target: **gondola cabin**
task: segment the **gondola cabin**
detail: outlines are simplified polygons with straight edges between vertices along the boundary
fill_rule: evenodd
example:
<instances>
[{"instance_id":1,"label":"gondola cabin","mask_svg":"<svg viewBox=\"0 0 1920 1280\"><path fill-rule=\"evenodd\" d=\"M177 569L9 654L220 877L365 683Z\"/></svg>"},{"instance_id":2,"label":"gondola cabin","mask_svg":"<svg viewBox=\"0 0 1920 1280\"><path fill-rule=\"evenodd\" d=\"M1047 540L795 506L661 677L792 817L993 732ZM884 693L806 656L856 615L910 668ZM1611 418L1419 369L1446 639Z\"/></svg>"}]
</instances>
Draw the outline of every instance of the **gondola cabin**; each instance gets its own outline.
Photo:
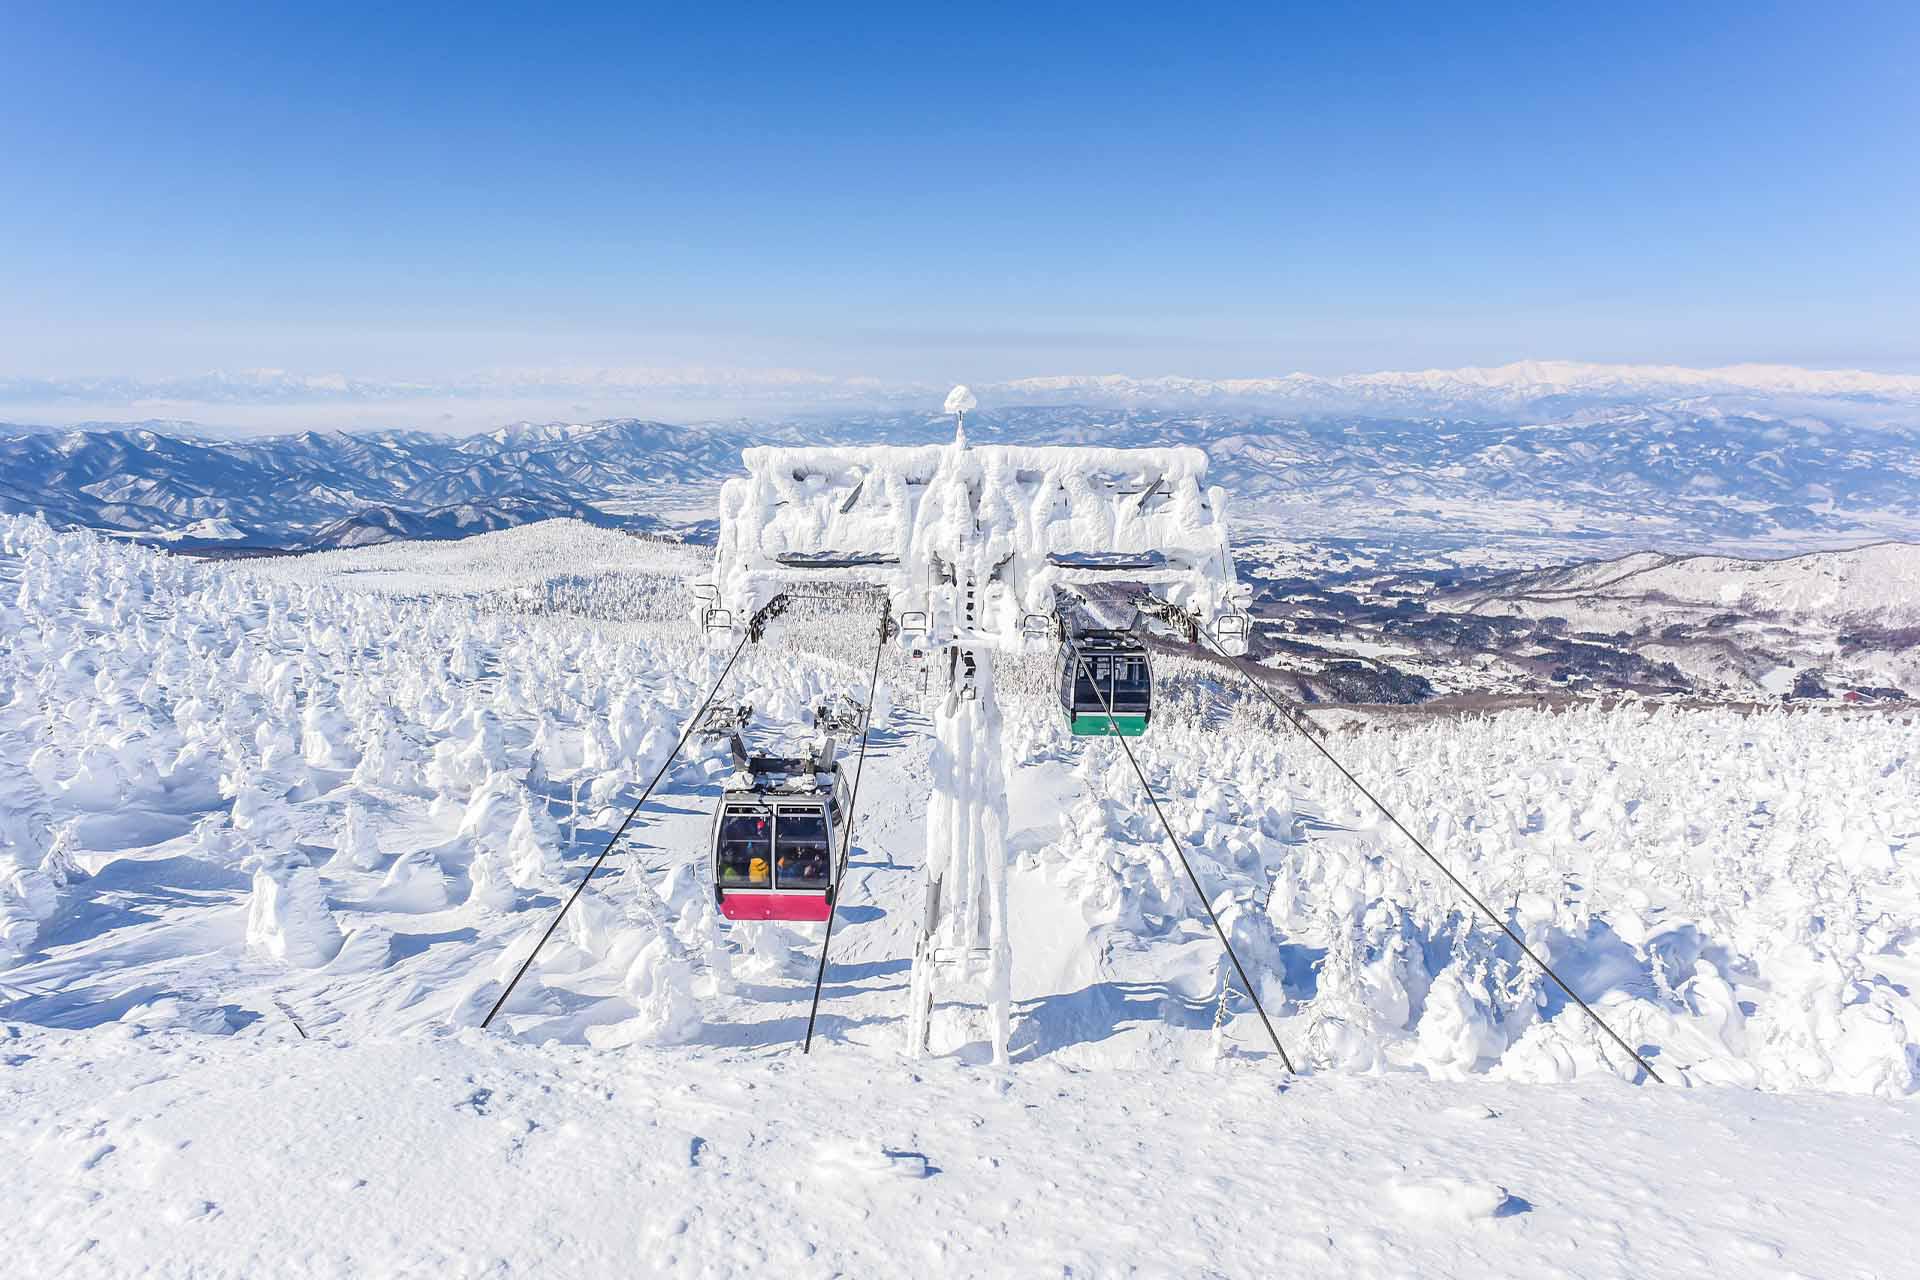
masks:
<instances>
[{"instance_id":1,"label":"gondola cabin","mask_svg":"<svg viewBox=\"0 0 1920 1280\"><path fill-rule=\"evenodd\" d=\"M1074 736L1139 736L1145 732L1152 714L1152 670L1145 648L1137 638L1122 632L1090 632L1060 646L1060 701Z\"/></svg>"},{"instance_id":2,"label":"gondola cabin","mask_svg":"<svg viewBox=\"0 0 1920 1280\"><path fill-rule=\"evenodd\" d=\"M728 920L812 922L827 921L836 888L834 870L835 839L845 811L842 779L837 763L818 768L813 760L755 757L722 794L713 829L713 881L720 911Z\"/></svg>"}]
</instances>

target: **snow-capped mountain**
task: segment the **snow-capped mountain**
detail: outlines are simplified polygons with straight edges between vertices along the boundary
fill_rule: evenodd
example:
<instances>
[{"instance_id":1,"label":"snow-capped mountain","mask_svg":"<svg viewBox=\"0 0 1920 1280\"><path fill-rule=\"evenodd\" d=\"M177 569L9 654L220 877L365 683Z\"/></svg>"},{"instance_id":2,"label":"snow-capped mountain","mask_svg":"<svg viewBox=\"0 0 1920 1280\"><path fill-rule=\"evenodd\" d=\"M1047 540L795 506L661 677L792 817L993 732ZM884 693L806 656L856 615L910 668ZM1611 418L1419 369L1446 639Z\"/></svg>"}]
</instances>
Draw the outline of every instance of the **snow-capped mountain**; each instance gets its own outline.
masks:
<instances>
[{"instance_id":1,"label":"snow-capped mountain","mask_svg":"<svg viewBox=\"0 0 1920 1280\"><path fill-rule=\"evenodd\" d=\"M170 538L199 521L220 520L254 531L261 545L356 545L385 536L453 536L559 516L610 523L593 500L668 479L706 479L736 467L740 442L721 433L626 420L583 427L519 427L464 439L404 431L356 435L328 431L240 441L219 441L140 428L0 436L0 512L43 513L54 523Z\"/></svg>"},{"instance_id":2,"label":"snow-capped mountain","mask_svg":"<svg viewBox=\"0 0 1920 1280\"><path fill-rule=\"evenodd\" d=\"M1181 377L1136 378L1123 375L1031 377L984 388L991 401L1183 405L1197 402L1295 406L1331 410L1394 408L1420 412L1534 411L1549 407L1654 403L1689 398L1832 400L1920 405L1920 377L1849 370L1812 370L1783 365L1743 364L1707 369L1660 365L1617 365L1567 361L1522 361L1495 367L1374 373L1324 377L1299 372L1282 377L1211 380Z\"/></svg>"},{"instance_id":3,"label":"snow-capped mountain","mask_svg":"<svg viewBox=\"0 0 1920 1280\"><path fill-rule=\"evenodd\" d=\"M1692 400L1737 407L1789 401L1797 405L1920 406L1920 376L1752 363L1709 368L1528 359L1497 366L1321 376L1304 372L1222 379L1114 374L1059 374L973 384L983 405L1083 404L1175 408L1215 406L1308 413L1378 412L1507 416ZM274 369L206 372L155 378L108 376L64 378L0 377L0 404L27 406L247 406L334 406L465 400L554 404L576 399L832 407L917 405L936 402L945 384L784 368L560 366L485 370L450 378L373 378L334 373L306 374Z\"/></svg>"},{"instance_id":4,"label":"snow-capped mountain","mask_svg":"<svg viewBox=\"0 0 1920 1280\"><path fill-rule=\"evenodd\" d=\"M1512 422L1460 417L1286 416L1260 412L1073 405L984 408L968 419L974 439L1001 442L1201 447L1211 456L1210 479L1232 494L1243 523L1293 534L1388 537L1426 548L1501 539L1563 557L1578 548L1786 551L1920 534L1920 431L1858 417L1683 407L1589 410ZM683 521L710 507L712 485L740 472L739 449L761 443L927 443L951 438L951 420L929 412L845 411L773 422L680 426L634 419L514 426L463 439L420 432L322 432L235 441L145 427L0 435L0 512L43 513L54 523L158 536L210 518L253 530L266 545L308 545L322 527L377 507L418 514L465 504L495 511L465 524L474 530L564 514L592 520L600 510Z\"/></svg>"},{"instance_id":5,"label":"snow-capped mountain","mask_svg":"<svg viewBox=\"0 0 1920 1280\"><path fill-rule=\"evenodd\" d=\"M1562 567L1491 576L1424 595L1418 615L1393 619L1405 634L1442 633L1471 614L1466 634L1496 636L1508 642L1502 657L1518 664L1520 653L1555 647L1555 667L1604 687L1633 687L1635 683L1749 699L1843 696L1900 697L1920 688L1920 544L1889 542L1843 550L1772 559L1644 553Z\"/></svg>"},{"instance_id":6,"label":"snow-capped mountain","mask_svg":"<svg viewBox=\"0 0 1920 1280\"><path fill-rule=\"evenodd\" d=\"M574 503L569 511L554 502L509 493L483 501L465 501L423 510L389 505L367 507L325 525L303 540L302 547L317 549L355 547L395 541L440 541L457 539L557 518L573 518L597 525L616 523L610 516L584 504ZM637 528L651 527L654 522L642 516L626 522Z\"/></svg>"},{"instance_id":7,"label":"snow-capped mountain","mask_svg":"<svg viewBox=\"0 0 1920 1280\"><path fill-rule=\"evenodd\" d=\"M1643 622L1665 611L1695 614L1736 611L1857 626L1901 629L1920 627L1920 544L1888 542L1846 550L1774 559L1751 559L1713 555L1675 556L1641 553L1617 559L1504 576L1459 594L1460 605L1468 609L1579 606L1599 610L1629 610Z\"/></svg>"},{"instance_id":8,"label":"snow-capped mountain","mask_svg":"<svg viewBox=\"0 0 1920 1280\"><path fill-rule=\"evenodd\" d=\"M1346 553L1352 542L1336 539L1318 544L1252 537L1235 546L1241 580L1252 587L1258 619L1253 652L1304 702L1484 705L1487 698L1626 693L1764 703L1813 699L1890 703L1920 695L1920 543L1887 543L1773 559L1645 553L1509 572L1461 566L1466 554L1433 554L1423 559Z\"/></svg>"},{"instance_id":9,"label":"snow-capped mountain","mask_svg":"<svg viewBox=\"0 0 1920 1280\"><path fill-rule=\"evenodd\" d=\"M986 409L969 418L969 435L981 441L1147 446L1192 445L1209 453L1209 479L1232 495L1241 522L1288 534L1386 537L1419 547L1523 539L1557 556L1597 544L1629 547L1791 549L1920 534L1920 431L1851 418L1675 407L1596 410L1510 422L1454 417L1351 416L1324 418L1245 412L1065 406ZM944 439L947 423L928 415L843 415L832 424L852 439L915 441Z\"/></svg>"}]
</instances>

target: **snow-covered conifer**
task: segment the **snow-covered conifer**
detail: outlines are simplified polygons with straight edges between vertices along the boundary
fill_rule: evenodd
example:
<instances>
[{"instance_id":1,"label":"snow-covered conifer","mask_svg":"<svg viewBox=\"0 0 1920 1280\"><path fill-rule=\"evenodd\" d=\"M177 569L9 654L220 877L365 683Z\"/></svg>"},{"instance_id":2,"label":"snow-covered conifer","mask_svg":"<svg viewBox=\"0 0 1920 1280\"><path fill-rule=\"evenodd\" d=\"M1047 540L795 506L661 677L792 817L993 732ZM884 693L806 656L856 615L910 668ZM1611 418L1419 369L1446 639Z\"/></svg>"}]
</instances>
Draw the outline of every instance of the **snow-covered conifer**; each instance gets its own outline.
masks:
<instances>
[{"instance_id":1,"label":"snow-covered conifer","mask_svg":"<svg viewBox=\"0 0 1920 1280\"><path fill-rule=\"evenodd\" d=\"M250 946L295 968L314 968L328 963L338 953L344 939L328 907L325 892L317 873L300 855L281 852L263 852L248 857L243 865L254 875L245 937Z\"/></svg>"}]
</instances>

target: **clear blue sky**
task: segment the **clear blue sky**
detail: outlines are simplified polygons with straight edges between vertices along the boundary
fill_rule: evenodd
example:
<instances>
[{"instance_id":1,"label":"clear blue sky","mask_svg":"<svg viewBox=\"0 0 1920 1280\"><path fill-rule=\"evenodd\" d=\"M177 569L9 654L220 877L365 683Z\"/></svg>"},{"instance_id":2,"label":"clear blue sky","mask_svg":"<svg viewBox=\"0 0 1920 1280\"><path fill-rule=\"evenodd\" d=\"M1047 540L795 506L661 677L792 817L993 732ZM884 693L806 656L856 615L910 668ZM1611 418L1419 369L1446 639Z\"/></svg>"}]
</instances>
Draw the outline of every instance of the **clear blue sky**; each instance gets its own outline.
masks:
<instances>
[{"instance_id":1,"label":"clear blue sky","mask_svg":"<svg viewBox=\"0 0 1920 1280\"><path fill-rule=\"evenodd\" d=\"M1227 376L1495 363L1529 357L1709 363L1748 359L1909 371L1920 361L1920 4L1671 5L1142 5L389 7L10 4L0 25L0 375L167 374L262 366L424 380L497 365L778 365L906 378L1112 371Z\"/></svg>"}]
</instances>

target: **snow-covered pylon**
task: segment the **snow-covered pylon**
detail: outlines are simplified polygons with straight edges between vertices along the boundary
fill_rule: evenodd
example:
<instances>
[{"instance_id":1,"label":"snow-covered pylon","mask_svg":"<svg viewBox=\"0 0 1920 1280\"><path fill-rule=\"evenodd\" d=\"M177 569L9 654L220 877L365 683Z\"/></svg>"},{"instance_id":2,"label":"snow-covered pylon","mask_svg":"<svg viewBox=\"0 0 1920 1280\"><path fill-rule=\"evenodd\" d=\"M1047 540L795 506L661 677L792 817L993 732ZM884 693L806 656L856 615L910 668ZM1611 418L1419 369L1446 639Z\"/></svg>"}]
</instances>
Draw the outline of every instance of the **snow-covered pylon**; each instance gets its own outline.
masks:
<instances>
[{"instance_id":1,"label":"snow-covered pylon","mask_svg":"<svg viewBox=\"0 0 1920 1280\"><path fill-rule=\"evenodd\" d=\"M987 1007L994 1063L1007 1063L1010 1022L1010 951L1007 934L1007 864L1005 844L1008 816L999 709L995 701L990 658L978 654L969 697L959 685L950 688L935 717L937 739L932 758L932 788L927 823L925 876L927 910L911 973L910 1052L921 1053L934 1047L933 1009L938 997L972 991Z\"/></svg>"},{"instance_id":2,"label":"snow-covered pylon","mask_svg":"<svg viewBox=\"0 0 1920 1280\"><path fill-rule=\"evenodd\" d=\"M740 629L773 599L797 586L826 579L876 585L886 592L893 628L945 689L935 720L934 789L928 816L925 916L911 978L910 1052L924 1053L951 1040L934 1022L941 997L985 1005L993 1059L1007 1061L1010 966L1006 909L1006 776L991 657L996 650L1027 651L1057 635L1053 617L1062 588L1123 573L1127 582L1146 583L1171 607L1206 624L1238 612L1241 595L1230 554L1223 491L1206 484L1207 456L1192 448L1122 449L969 445L964 422L977 400L963 384L944 401L957 427L952 444L920 447L756 448L742 452L747 474L723 486L713 582L695 584L701 622L711 634Z\"/></svg>"}]
</instances>

